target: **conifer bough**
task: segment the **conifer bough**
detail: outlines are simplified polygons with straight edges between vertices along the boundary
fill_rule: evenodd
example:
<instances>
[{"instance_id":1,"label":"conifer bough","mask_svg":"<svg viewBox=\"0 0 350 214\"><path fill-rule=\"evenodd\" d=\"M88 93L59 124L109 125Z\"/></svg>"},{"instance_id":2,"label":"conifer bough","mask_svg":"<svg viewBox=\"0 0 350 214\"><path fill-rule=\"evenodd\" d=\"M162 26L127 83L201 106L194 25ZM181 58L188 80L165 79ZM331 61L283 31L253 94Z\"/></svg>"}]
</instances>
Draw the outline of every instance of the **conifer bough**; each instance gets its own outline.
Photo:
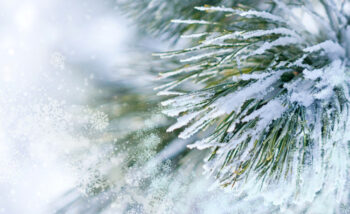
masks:
<instances>
[{"instance_id":1,"label":"conifer bough","mask_svg":"<svg viewBox=\"0 0 350 214\"><path fill-rule=\"evenodd\" d=\"M200 132L203 134L197 136L198 140L187 147L201 149L211 148L212 152L206 165L209 172L215 175L222 186L234 185L238 182L256 178L264 184L274 183L283 180L293 180L294 184L299 184L305 169L312 169L316 173L324 171L328 167L326 163L332 155L332 150L341 148L347 151L348 140L345 135L349 132L349 83L350 23L349 2L338 0L303 0L293 1L276 0L272 1L260 1L255 8L243 3L230 7L204 5L195 7L195 11L216 16L202 15L202 19L192 19L174 20L176 26L183 25L195 29L182 37L192 40L193 45L187 49L157 54L162 58L176 59L180 65L177 69L159 74L169 82L159 88L160 94L174 96L161 104L165 106L164 113L177 118L177 122L168 128L169 132L182 128L179 138L188 138ZM184 90L186 84L191 81L197 83L197 90ZM221 17L213 20L209 17Z\"/></svg>"}]
</instances>

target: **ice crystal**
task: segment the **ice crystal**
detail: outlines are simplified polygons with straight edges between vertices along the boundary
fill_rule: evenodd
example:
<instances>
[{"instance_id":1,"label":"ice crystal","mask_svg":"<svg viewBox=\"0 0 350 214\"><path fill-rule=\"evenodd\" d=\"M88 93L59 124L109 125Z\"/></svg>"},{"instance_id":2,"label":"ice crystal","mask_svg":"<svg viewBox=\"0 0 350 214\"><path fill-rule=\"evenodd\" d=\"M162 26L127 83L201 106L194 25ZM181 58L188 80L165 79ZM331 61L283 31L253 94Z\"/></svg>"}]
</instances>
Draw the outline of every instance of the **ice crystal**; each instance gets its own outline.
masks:
<instances>
[{"instance_id":1,"label":"ice crystal","mask_svg":"<svg viewBox=\"0 0 350 214\"><path fill-rule=\"evenodd\" d=\"M61 70L65 69L65 58L62 54L58 52L54 52L51 56L50 61L50 63L52 66Z\"/></svg>"}]
</instances>

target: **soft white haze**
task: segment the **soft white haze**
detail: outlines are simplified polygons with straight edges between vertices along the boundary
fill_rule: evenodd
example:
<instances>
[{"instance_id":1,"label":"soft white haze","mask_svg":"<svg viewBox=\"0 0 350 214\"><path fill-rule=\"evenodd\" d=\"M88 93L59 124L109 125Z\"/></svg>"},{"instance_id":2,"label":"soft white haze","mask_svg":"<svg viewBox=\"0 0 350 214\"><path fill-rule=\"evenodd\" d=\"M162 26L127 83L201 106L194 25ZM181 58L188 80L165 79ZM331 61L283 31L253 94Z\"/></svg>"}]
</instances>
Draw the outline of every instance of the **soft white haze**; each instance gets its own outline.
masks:
<instances>
[{"instance_id":1,"label":"soft white haze","mask_svg":"<svg viewBox=\"0 0 350 214\"><path fill-rule=\"evenodd\" d=\"M81 134L74 132L74 126L86 123L98 123L95 129L103 129L107 122L105 117L100 117L104 112L92 112L86 104L90 92L93 88L92 83L96 77L103 78L108 78L107 72L112 72L129 30L120 21L119 16L110 1L32 0L1 0L0 5L0 123L0 213L12 214L23 213L29 214L52 213L47 210L51 202L67 190L75 185L76 179L74 171L68 164L63 161L65 152L72 148L88 143L88 139ZM82 109L85 114L80 117L72 113L72 108ZM96 120L95 115L100 115Z\"/></svg>"}]
</instances>

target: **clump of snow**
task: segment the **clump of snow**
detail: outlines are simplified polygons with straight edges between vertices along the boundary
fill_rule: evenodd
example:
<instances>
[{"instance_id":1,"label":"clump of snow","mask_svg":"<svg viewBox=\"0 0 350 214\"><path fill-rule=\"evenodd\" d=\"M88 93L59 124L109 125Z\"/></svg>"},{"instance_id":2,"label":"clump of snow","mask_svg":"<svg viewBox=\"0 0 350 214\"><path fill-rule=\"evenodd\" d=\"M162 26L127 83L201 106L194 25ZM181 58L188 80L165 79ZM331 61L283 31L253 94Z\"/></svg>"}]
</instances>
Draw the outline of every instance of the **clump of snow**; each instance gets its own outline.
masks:
<instances>
[{"instance_id":1,"label":"clump of snow","mask_svg":"<svg viewBox=\"0 0 350 214\"><path fill-rule=\"evenodd\" d=\"M297 44L301 42L298 38L288 37L281 37L271 42L266 42L261 45L257 50L253 51L247 55L242 57L242 58L246 58L251 56L264 54L266 51L271 49L277 46L284 46L288 45Z\"/></svg>"},{"instance_id":2,"label":"clump of snow","mask_svg":"<svg viewBox=\"0 0 350 214\"><path fill-rule=\"evenodd\" d=\"M272 121L276 119L280 118L286 109L286 107L282 105L281 101L277 100L274 100L270 101L265 105L259 109L255 111L246 117L244 117L243 122L247 122L252 119L259 118L259 121L257 127L258 130L262 130L264 128Z\"/></svg>"},{"instance_id":3,"label":"clump of snow","mask_svg":"<svg viewBox=\"0 0 350 214\"><path fill-rule=\"evenodd\" d=\"M340 58L344 58L345 54L345 52L344 48L339 45L339 43L336 43L330 40L328 40L313 46L305 48L304 51L309 53L316 52L321 50L325 51L330 58L330 59L334 60Z\"/></svg>"}]
</instances>

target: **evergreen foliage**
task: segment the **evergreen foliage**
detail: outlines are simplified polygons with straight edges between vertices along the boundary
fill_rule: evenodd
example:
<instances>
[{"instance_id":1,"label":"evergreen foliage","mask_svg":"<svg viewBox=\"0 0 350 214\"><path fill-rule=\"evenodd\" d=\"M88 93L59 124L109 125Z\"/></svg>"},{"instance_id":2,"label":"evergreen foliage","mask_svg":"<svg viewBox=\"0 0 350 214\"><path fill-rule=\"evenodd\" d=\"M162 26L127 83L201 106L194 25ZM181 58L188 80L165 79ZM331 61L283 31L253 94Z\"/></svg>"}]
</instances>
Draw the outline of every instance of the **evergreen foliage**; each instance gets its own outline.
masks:
<instances>
[{"instance_id":1,"label":"evergreen foliage","mask_svg":"<svg viewBox=\"0 0 350 214\"><path fill-rule=\"evenodd\" d=\"M198 12L227 14L224 23L210 20L198 21L191 20L175 21L178 23L200 25L221 25L216 31L212 32L205 29L198 34L192 36L194 46L182 50L157 54L163 58L177 58L182 65L177 69L162 73L161 77L170 79L169 83L161 87L161 95L170 92L181 94L162 103L167 107L163 112L170 116L178 117L178 122L171 126L168 131L187 126L178 136L185 139L209 127L209 134L188 147L197 149L213 148L208 164L209 171L216 175L222 185L234 185L237 181L246 180L250 174L257 175L265 183L297 175L306 162L312 162L322 157L323 146L338 143L336 135L344 135L347 131L349 99L348 52L346 48L348 41L348 16L341 8L341 4L334 4L329 1L299 1L295 3L275 0L268 9L260 10L247 7L232 8L211 6L195 7ZM308 25L302 25L304 20L296 16L295 9L299 9L302 13L307 14L316 21L318 32L311 32ZM201 89L184 91L181 86L189 80L199 84ZM324 18L317 7L322 7L328 14Z\"/></svg>"},{"instance_id":2,"label":"evergreen foliage","mask_svg":"<svg viewBox=\"0 0 350 214\"><path fill-rule=\"evenodd\" d=\"M175 42L184 32L193 32L202 26L194 25L188 26L175 24L170 21L177 19L182 19L201 20L206 18L212 21L221 22L225 21L225 16L222 14L209 14L203 13L192 9L199 5L217 5L229 7L232 7L242 2L248 5L258 2L255 0L248 0L244 1L240 0L208 0L178 1L145 0L135 1L119 0L117 3L118 7L130 17L138 22L140 27L148 32L158 36L175 39ZM208 31L215 29L218 26L206 25Z\"/></svg>"},{"instance_id":3,"label":"evergreen foliage","mask_svg":"<svg viewBox=\"0 0 350 214\"><path fill-rule=\"evenodd\" d=\"M214 176L221 187L234 187L238 207L246 201L255 203L262 213L282 213L286 210L292 213L315 213L320 207L324 207L326 213L338 212L343 204L348 204L349 127L349 94L350 15L346 8L350 6L348 1L326 0L219 1L178 1L145 0L119 2L129 15L137 20L147 31L176 41L181 37L188 40L188 46L178 50L153 54L163 60L157 67L173 67L175 63L176 68L162 71L158 76L164 84L156 87L158 95L167 96L166 100L157 98L150 108L154 108L157 102L161 102L163 113L178 120L171 126L168 118L166 123L155 129L146 129L153 133L159 133L163 143L157 148L156 153L162 153L178 136L188 142L191 149L206 150L202 152L182 150L170 159L175 160L172 177L188 164L189 171L198 169L202 156L210 152L204 167L208 173ZM122 142L132 142L133 146L121 148L130 153L142 150L142 136L135 137L135 132L130 132ZM136 171L146 166L144 159L138 162L133 160L123 162L126 172L136 164ZM147 187L152 186L152 181L144 180L142 188L146 192ZM113 170L105 177L112 177ZM106 190L100 190L97 194L102 194ZM164 134L166 128L170 135ZM117 187L112 185L109 190Z\"/></svg>"}]
</instances>

